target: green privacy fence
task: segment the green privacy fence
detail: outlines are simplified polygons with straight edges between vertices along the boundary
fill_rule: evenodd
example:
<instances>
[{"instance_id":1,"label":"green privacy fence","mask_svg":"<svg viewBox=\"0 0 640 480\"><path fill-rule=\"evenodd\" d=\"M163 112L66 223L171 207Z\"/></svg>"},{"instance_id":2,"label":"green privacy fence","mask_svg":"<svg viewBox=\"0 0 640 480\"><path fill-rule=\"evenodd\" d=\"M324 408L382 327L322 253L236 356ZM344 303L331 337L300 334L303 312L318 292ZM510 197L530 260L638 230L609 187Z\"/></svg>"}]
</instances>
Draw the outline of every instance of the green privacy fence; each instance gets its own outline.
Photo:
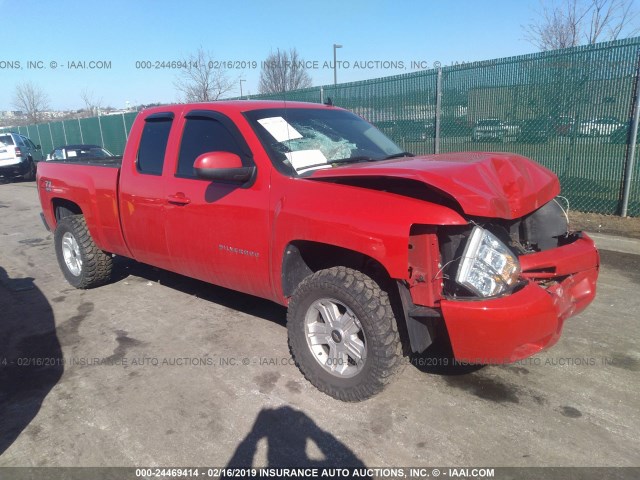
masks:
<instances>
[{"instance_id":1,"label":"green privacy fence","mask_svg":"<svg viewBox=\"0 0 640 480\"><path fill-rule=\"evenodd\" d=\"M569 49L459 65L389 77L306 89L279 94L251 96L252 99L285 99L289 101L326 102L330 98L334 104L351 110L369 120L406 150L419 154L459 151L508 151L528 156L554 171L560 177L564 195L574 210L618 215L621 211L625 174L632 174L627 215L640 216L640 161L629 171L632 147L629 143L634 100L637 88L640 37ZM48 149L53 145L80 142L102 144L116 154L122 154L128 130L135 116L127 114L22 127L20 131Z\"/></svg>"},{"instance_id":2,"label":"green privacy fence","mask_svg":"<svg viewBox=\"0 0 640 480\"><path fill-rule=\"evenodd\" d=\"M138 112L130 112L128 113L78 119L74 119L19 127L12 129L19 133L27 136L35 143L41 145L44 156L57 147L72 144L94 144L102 146L118 156L123 153L129 131ZM0 133L10 130L8 129L0 129Z\"/></svg>"}]
</instances>

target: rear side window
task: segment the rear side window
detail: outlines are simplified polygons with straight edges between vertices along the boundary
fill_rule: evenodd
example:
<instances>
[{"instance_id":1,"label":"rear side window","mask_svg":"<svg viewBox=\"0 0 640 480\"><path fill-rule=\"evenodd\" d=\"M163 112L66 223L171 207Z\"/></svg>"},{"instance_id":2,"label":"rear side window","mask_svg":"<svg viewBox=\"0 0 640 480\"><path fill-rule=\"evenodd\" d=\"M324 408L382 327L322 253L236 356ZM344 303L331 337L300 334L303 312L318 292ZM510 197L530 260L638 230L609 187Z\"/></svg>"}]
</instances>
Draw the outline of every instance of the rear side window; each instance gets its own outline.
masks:
<instances>
[{"instance_id":1,"label":"rear side window","mask_svg":"<svg viewBox=\"0 0 640 480\"><path fill-rule=\"evenodd\" d=\"M137 168L140 173L156 175L161 175L163 167L165 154L172 123L172 115L166 114L160 115L152 115L145 120L145 125L143 130L137 157Z\"/></svg>"},{"instance_id":2,"label":"rear side window","mask_svg":"<svg viewBox=\"0 0 640 480\"><path fill-rule=\"evenodd\" d=\"M242 158L243 153L233 136L221 122L212 118L206 117L191 117L187 119L183 134L180 151L176 176L196 177L193 165L197 157L204 153L222 151L228 152L236 154Z\"/></svg>"}]
</instances>

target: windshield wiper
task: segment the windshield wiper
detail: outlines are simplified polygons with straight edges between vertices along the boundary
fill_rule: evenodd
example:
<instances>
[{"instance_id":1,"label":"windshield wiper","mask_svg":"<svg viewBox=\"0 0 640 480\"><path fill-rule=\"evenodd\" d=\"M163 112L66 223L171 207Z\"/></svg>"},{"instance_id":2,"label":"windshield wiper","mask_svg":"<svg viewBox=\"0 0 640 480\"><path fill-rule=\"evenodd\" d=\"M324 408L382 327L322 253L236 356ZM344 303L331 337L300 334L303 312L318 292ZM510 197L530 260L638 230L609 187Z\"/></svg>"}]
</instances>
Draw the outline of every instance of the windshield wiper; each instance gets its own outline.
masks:
<instances>
[{"instance_id":1,"label":"windshield wiper","mask_svg":"<svg viewBox=\"0 0 640 480\"><path fill-rule=\"evenodd\" d=\"M367 161L368 162L376 161L377 160L370 158L372 157L364 156L354 156L356 157L352 157L334 160L329 161L328 163L333 164L340 164L355 163Z\"/></svg>"},{"instance_id":2,"label":"windshield wiper","mask_svg":"<svg viewBox=\"0 0 640 480\"><path fill-rule=\"evenodd\" d=\"M330 161L327 163L334 164L343 164L365 162L372 162L386 160L403 157L411 157L416 156L412 153L408 152L401 152L399 153L393 154L380 158L372 158L368 156L358 156L340 159Z\"/></svg>"},{"instance_id":3,"label":"windshield wiper","mask_svg":"<svg viewBox=\"0 0 640 480\"><path fill-rule=\"evenodd\" d=\"M398 153L389 155L381 159L382 160L387 160L396 158L407 157L412 157L416 156L412 153L410 152L400 152Z\"/></svg>"}]
</instances>

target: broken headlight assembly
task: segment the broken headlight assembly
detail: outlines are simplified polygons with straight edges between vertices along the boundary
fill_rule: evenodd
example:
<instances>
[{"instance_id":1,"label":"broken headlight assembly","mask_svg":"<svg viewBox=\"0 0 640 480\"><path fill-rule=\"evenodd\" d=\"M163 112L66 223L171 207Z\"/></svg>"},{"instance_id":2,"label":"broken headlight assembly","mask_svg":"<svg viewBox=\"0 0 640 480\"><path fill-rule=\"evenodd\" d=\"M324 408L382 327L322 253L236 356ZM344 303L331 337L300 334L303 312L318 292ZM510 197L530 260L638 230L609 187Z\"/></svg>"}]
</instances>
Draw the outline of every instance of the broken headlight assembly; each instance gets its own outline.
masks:
<instances>
[{"instance_id":1,"label":"broken headlight assembly","mask_svg":"<svg viewBox=\"0 0 640 480\"><path fill-rule=\"evenodd\" d=\"M502 294L510 290L516 285L520 272L520 266L517 256L501 241L486 229L475 226L465 246L464 253L459 265L456 276L456 282L475 294L482 297L490 297Z\"/></svg>"}]
</instances>

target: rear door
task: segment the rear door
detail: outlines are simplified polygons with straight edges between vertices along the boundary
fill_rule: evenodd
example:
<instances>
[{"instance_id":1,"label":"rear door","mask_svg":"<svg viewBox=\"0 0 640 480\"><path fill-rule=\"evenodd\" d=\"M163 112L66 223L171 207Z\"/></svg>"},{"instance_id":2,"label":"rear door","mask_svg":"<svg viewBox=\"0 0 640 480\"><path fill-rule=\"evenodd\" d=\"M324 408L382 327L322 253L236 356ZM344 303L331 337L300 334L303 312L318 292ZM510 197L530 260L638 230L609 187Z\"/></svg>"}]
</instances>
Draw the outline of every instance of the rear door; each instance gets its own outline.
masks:
<instances>
[{"instance_id":1,"label":"rear door","mask_svg":"<svg viewBox=\"0 0 640 480\"><path fill-rule=\"evenodd\" d=\"M38 162L42 160L43 159L41 150L28 138L25 137L25 143L28 147L30 152L30 154L34 161Z\"/></svg>"},{"instance_id":2,"label":"rear door","mask_svg":"<svg viewBox=\"0 0 640 480\"><path fill-rule=\"evenodd\" d=\"M172 265L167 246L164 221L164 214L167 203L164 193L165 189L165 180L162 175L174 116L172 112L150 114L144 121L137 152L129 152L134 158L123 162L120 183L120 212L124 237L135 260L171 270ZM136 138L140 133L132 132L131 137Z\"/></svg>"}]
</instances>

